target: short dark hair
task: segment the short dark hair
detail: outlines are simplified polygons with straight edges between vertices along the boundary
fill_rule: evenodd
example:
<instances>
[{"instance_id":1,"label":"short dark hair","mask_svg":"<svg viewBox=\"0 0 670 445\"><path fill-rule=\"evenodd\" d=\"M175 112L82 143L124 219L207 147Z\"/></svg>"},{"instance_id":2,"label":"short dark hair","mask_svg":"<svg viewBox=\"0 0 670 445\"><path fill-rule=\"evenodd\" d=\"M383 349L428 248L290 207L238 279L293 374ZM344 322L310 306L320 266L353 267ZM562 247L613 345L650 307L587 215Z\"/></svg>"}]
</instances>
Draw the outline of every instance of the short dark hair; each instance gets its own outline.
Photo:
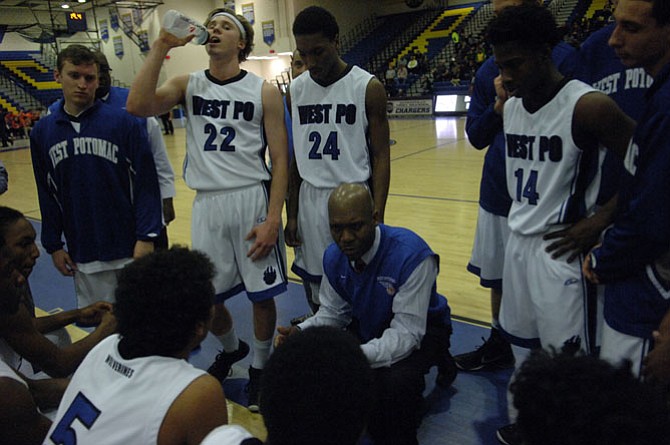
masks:
<instances>
[{"instance_id":1,"label":"short dark hair","mask_svg":"<svg viewBox=\"0 0 670 445\"><path fill-rule=\"evenodd\" d=\"M352 335L339 329L323 326L308 328L287 338L286 342L274 351L264 369L261 382L261 411L268 434L268 443L275 445L353 445L357 443L367 422L371 404L373 380L370 366L357 341Z\"/></svg>"},{"instance_id":2,"label":"short dark hair","mask_svg":"<svg viewBox=\"0 0 670 445\"><path fill-rule=\"evenodd\" d=\"M316 34L321 33L330 40L335 40L339 34L339 27L335 18L329 11L321 7L315 6L311 6L302 10L296 17L292 26L292 31L294 36Z\"/></svg>"},{"instance_id":3,"label":"short dark hair","mask_svg":"<svg viewBox=\"0 0 670 445\"><path fill-rule=\"evenodd\" d=\"M645 0L653 3L652 12L652 16L656 21L659 26L663 26L670 23L670 3L666 0Z\"/></svg>"},{"instance_id":4,"label":"short dark hair","mask_svg":"<svg viewBox=\"0 0 670 445\"><path fill-rule=\"evenodd\" d=\"M100 68L98 59L92 50L80 44L72 44L60 51L57 57L57 67L59 71L61 71L66 61L70 61L73 65L94 64Z\"/></svg>"},{"instance_id":5,"label":"short dark hair","mask_svg":"<svg viewBox=\"0 0 670 445\"><path fill-rule=\"evenodd\" d=\"M0 206L0 248L5 247L5 237L9 227L13 225L17 221L25 217L20 211L4 206Z\"/></svg>"},{"instance_id":6,"label":"short dark hair","mask_svg":"<svg viewBox=\"0 0 670 445\"><path fill-rule=\"evenodd\" d=\"M597 358L566 353L557 354L541 350L533 353L529 359L523 363L510 389L514 397L514 405L518 410L517 425L526 445L646 445L670 443L668 410L661 392L636 379L630 371L630 363L617 367Z\"/></svg>"},{"instance_id":7,"label":"short dark hair","mask_svg":"<svg viewBox=\"0 0 670 445\"><path fill-rule=\"evenodd\" d=\"M172 356L183 349L193 337L197 323L208 320L213 303L214 291L211 281L214 275L214 268L211 262L203 253L174 245L171 249L154 252L135 261L124 268L119 275L114 309L124 350L134 357L151 355Z\"/></svg>"},{"instance_id":8,"label":"short dark hair","mask_svg":"<svg viewBox=\"0 0 670 445\"><path fill-rule=\"evenodd\" d=\"M204 25L207 27L215 14L222 13L230 14L238 19L244 28L246 36L245 39L245 48L241 49L238 54L238 60L240 63L246 61L254 46L254 30L252 26L244 16L236 14L235 11L228 8L217 8L209 13Z\"/></svg>"},{"instance_id":9,"label":"short dark hair","mask_svg":"<svg viewBox=\"0 0 670 445\"><path fill-rule=\"evenodd\" d=\"M508 7L492 20L487 30L487 39L492 46L512 42L517 42L525 46L540 48L546 46L553 47L561 41L562 35L551 12L546 8L536 4L525 4L518 6Z\"/></svg>"}]
</instances>

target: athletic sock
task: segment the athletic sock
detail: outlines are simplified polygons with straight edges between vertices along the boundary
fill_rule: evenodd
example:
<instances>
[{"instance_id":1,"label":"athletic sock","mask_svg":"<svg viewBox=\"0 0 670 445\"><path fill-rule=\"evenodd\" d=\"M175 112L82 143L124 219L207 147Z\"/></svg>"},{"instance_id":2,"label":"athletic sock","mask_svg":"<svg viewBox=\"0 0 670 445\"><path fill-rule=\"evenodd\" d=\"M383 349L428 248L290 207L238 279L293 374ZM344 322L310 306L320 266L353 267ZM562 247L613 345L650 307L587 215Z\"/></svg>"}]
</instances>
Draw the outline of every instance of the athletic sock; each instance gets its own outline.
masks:
<instances>
[{"instance_id":1,"label":"athletic sock","mask_svg":"<svg viewBox=\"0 0 670 445\"><path fill-rule=\"evenodd\" d=\"M236 351L239 347L239 340L237 336L234 327L231 330L223 334L217 336L222 345L224 352L228 353Z\"/></svg>"},{"instance_id":2,"label":"athletic sock","mask_svg":"<svg viewBox=\"0 0 670 445\"><path fill-rule=\"evenodd\" d=\"M272 338L264 341L254 338L253 344L254 348L254 353L251 367L258 369L263 369L265 365L269 358L272 344Z\"/></svg>"}]
</instances>

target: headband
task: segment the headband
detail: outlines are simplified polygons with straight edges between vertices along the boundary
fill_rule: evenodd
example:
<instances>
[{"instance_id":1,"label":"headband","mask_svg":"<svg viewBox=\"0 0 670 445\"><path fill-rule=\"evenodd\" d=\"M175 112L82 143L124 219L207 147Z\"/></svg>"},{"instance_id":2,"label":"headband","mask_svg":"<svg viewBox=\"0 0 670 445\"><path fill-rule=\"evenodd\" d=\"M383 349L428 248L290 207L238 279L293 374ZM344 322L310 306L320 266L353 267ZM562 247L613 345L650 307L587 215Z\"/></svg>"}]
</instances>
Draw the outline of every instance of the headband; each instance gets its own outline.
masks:
<instances>
[{"instance_id":1,"label":"headband","mask_svg":"<svg viewBox=\"0 0 670 445\"><path fill-rule=\"evenodd\" d=\"M220 12L215 14L209 19L211 20L215 18L220 16L225 17L231 20L236 26L239 30L243 40L246 40L246 33L245 29L240 21L235 15L225 12Z\"/></svg>"}]
</instances>

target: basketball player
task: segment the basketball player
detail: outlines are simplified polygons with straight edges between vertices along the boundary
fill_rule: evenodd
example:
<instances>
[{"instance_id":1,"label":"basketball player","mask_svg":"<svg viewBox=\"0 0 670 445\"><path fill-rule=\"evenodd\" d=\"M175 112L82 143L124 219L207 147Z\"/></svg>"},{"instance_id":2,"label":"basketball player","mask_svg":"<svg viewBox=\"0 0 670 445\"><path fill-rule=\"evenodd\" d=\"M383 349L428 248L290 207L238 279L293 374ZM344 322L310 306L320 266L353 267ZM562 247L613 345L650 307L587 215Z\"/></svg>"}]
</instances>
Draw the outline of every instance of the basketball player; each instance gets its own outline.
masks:
<instances>
[{"instance_id":1,"label":"basketball player","mask_svg":"<svg viewBox=\"0 0 670 445\"><path fill-rule=\"evenodd\" d=\"M379 222L383 222L389 186L390 170L389 128L386 113L386 94L383 84L372 75L355 66L348 65L339 57L339 27L332 13L320 7L310 6L296 16L292 29L297 49L308 70L308 75L303 75L293 81L287 99L291 109L295 159L291 166L287 219L285 231L287 245L301 248L291 269L311 286L314 306L318 305L319 285L323 273L322 258L327 246L333 242L328 225L327 201L332 190L343 182L358 182L368 184L372 192Z\"/></svg>"},{"instance_id":2,"label":"basketball player","mask_svg":"<svg viewBox=\"0 0 670 445\"><path fill-rule=\"evenodd\" d=\"M154 247L159 248L168 248L167 226L175 217L173 198L176 194L174 183L174 172L168 158L165 143L157 120L154 116L140 120L146 126L149 143L156 169L162 203L163 217L163 227L160 234L154 241ZM96 97L106 104L119 108L125 109L128 93L128 88L112 86L111 81L111 69L105 54L100 51L95 51L99 66L99 85L96 91ZM53 103L49 108L49 113L55 112L62 104L62 99Z\"/></svg>"},{"instance_id":3,"label":"basketball player","mask_svg":"<svg viewBox=\"0 0 670 445\"><path fill-rule=\"evenodd\" d=\"M118 320L118 333L106 338L90 352L72 377L44 444L117 444L198 445L212 429L227 423L226 401L220 382L187 362L188 356L206 336L212 315L214 267L204 254L178 247L157 251L126 266L120 274L114 310Z\"/></svg>"},{"instance_id":4,"label":"basketball player","mask_svg":"<svg viewBox=\"0 0 670 445\"><path fill-rule=\"evenodd\" d=\"M37 409L46 410L52 408L58 404L67 384L67 380L61 379L27 380L21 376L0 357L0 392L4 400L0 404L0 443L22 445L41 445L52 422ZM11 317L19 308L22 293L20 288L26 285L26 280L20 270L21 267L17 259L4 243L4 239L0 237L0 323L7 317Z\"/></svg>"},{"instance_id":5,"label":"basketball player","mask_svg":"<svg viewBox=\"0 0 670 445\"><path fill-rule=\"evenodd\" d=\"M645 93L654 79L640 67L626 67L617 56L613 49L607 43L615 28L615 24L611 23L590 35L575 54L575 65L573 77L583 81L613 98L624 112L635 121L641 117L645 102ZM603 222L596 225L604 228L612 222L616 201L611 202L611 198L616 194L623 171L623 165L614 153L608 151L603 162L603 174L597 204L601 206L610 206L604 211L610 213ZM557 239L546 248L557 258L568 251L572 252L567 261L572 261L582 253L585 244L582 240L595 232L591 230L589 235L583 231L584 223L563 230L547 234L544 239Z\"/></svg>"},{"instance_id":6,"label":"basketball player","mask_svg":"<svg viewBox=\"0 0 670 445\"><path fill-rule=\"evenodd\" d=\"M670 94L670 3L658 0L620 0L614 12L616 26L608 42L626 67L632 68L641 67L655 79L645 98L646 103L624 162L625 172L620 190L618 211L613 226L605 232L602 245L594 249L584 262L584 272L593 282L605 284L604 316L605 322L602 340L601 357L616 364L625 358L633 362L633 371L639 376L643 358L652 346L653 332L658 329L663 317L670 309L670 264L668 248L670 244L670 199L661 191L670 186L670 178L667 173L670 166L670 117L667 106Z\"/></svg>"},{"instance_id":7,"label":"basketball player","mask_svg":"<svg viewBox=\"0 0 670 445\"><path fill-rule=\"evenodd\" d=\"M96 91L99 84L99 63L95 54L84 46L74 44L63 49L57 57L56 81L62 85L64 101L56 111L38 121L31 133L31 153L42 218L42 243L61 274L74 277L79 307L85 307L99 300L112 302L118 271L126 264L152 251L154 247L153 242L161 231L161 201L156 172L145 129L137 120L122 110L108 106L96 100Z\"/></svg>"},{"instance_id":8,"label":"basketball player","mask_svg":"<svg viewBox=\"0 0 670 445\"><path fill-rule=\"evenodd\" d=\"M208 371L221 380L225 379L233 363L245 357L249 351L249 345L237 338L231 316L224 304L225 300L245 290L252 303L254 326L254 356L249 372L249 409L258 412L258 391L261 372L270 354L276 318L274 297L287 289L283 244L280 240L281 214L286 194L288 158L282 99L278 89L251 73L241 70L240 65L251 52L253 44L253 29L246 19L225 8L212 10L205 22L210 36L205 48L209 56L209 69L172 78L157 89L157 81L162 63L171 48L185 45L193 37L177 38L163 29L134 81L128 98L127 109L132 113L144 116L159 115L182 103L187 109L187 154L185 162L184 178L188 186L196 191L192 214L192 243L194 248L206 252L215 264L217 272L214 282L216 293L215 316L211 331L222 341L223 349ZM264 160L265 149L269 149L272 166L272 176Z\"/></svg>"},{"instance_id":9,"label":"basketball player","mask_svg":"<svg viewBox=\"0 0 670 445\"><path fill-rule=\"evenodd\" d=\"M586 286L578 263L553 258L544 250L549 242L542 238L546 233L563 228L591 214L594 210L599 184L599 144L624 156L635 124L616 105L612 99L579 81L566 79L557 69L551 59L551 49L561 38L551 13L539 5L525 5L505 9L491 23L488 36L493 48L495 60L502 74L498 97L503 97L503 120L506 143L506 174L508 190L512 200L508 221L510 233L505 253L503 276L503 298L500 313L501 332L512 344L524 348L560 348L566 346L587 351L590 345ZM515 425L498 430L498 439L505 444L518 443ZM516 361L518 367L524 359L520 354Z\"/></svg>"},{"instance_id":10,"label":"basketball player","mask_svg":"<svg viewBox=\"0 0 670 445\"><path fill-rule=\"evenodd\" d=\"M263 403L262 407L263 419L268 433L266 443L274 445L354 445L358 443L368 418L372 401L372 379L370 367L354 336L337 328L322 326L304 329L299 335L293 335L273 353L268 362L262 381ZM262 443L238 425L226 425L216 429L203 441L202 445L253 445Z\"/></svg>"},{"instance_id":11,"label":"basketball player","mask_svg":"<svg viewBox=\"0 0 670 445\"><path fill-rule=\"evenodd\" d=\"M39 255L39 250L35 243L36 233L30 222L19 212L13 209L0 206L0 240L16 263L27 283L21 287L22 299L18 309L11 315L3 316L0 325L0 356L6 363L30 378L41 371L53 377L65 377L70 376L89 351L100 341L114 332L116 327L115 319L111 314L112 305L102 301L89 306L42 317L35 318L33 301L27 281ZM99 325L96 329L84 338L72 344L56 345L46 335L75 322L88 326Z\"/></svg>"},{"instance_id":12,"label":"basketball player","mask_svg":"<svg viewBox=\"0 0 670 445\"><path fill-rule=\"evenodd\" d=\"M478 218L471 258L467 266L470 272L480 277L480 285L490 289L490 295L492 319L490 335L483 345L471 352L455 356L456 363L459 369L469 371L502 369L513 366L514 358L508 342L499 333L499 313L502 294L502 279L504 252L509 232L507 221L511 200L507 191L505 172L505 145L502 121L502 101L498 99L494 84L500 73L493 57L489 57L476 72L473 94L466 121L466 130L470 143L479 150L488 147L484 160L480 190ZM552 50L552 59L561 73L570 74L573 66L571 59L574 49L564 42L560 42ZM506 7L527 4L539 4L538 0L492 0L494 13L498 14Z\"/></svg>"},{"instance_id":13,"label":"basketball player","mask_svg":"<svg viewBox=\"0 0 670 445\"><path fill-rule=\"evenodd\" d=\"M518 424L526 445L657 445L670 443L670 413L664 395L655 387L642 382L635 378L626 363L615 366L591 356L574 356L565 353L553 354L546 351L535 351L522 367L511 389L519 411Z\"/></svg>"}]
</instances>

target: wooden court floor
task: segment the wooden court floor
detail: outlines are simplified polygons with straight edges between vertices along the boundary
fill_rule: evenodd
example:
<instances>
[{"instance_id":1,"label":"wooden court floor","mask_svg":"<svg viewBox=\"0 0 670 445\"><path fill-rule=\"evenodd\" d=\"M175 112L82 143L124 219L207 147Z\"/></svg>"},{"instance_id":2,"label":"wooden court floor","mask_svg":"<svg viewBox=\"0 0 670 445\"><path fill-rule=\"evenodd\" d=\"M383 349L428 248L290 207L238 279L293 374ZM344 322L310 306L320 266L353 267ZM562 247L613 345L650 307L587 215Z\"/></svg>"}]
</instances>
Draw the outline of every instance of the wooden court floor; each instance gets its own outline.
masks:
<instances>
[{"instance_id":1,"label":"wooden court floor","mask_svg":"<svg viewBox=\"0 0 670 445\"><path fill-rule=\"evenodd\" d=\"M391 146L391 184L385 219L386 224L407 227L420 234L440 257L440 272L437 289L448 298L454 315L467 320L484 323L490 322L489 291L480 286L477 278L465 270L470 255L477 217L479 185L484 152L475 150L468 142L464 129L465 119L457 117L442 117L431 119L396 119L390 121L391 138L397 142ZM0 196L0 204L18 209L31 218L41 220L32 170L29 149L0 151L0 157L9 172L10 181L8 192ZM190 214L194 192L187 188L181 176L185 142L185 130L177 127L174 135L164 136L169 156L175 171L177 194L175 199L176 219L169 226L170 243L190 245ZM293 252L288 249L288 264L292 264ZM27 146L27 141L17 141L16 146ZM291 279L298 280L294 274Z\"/></svg>"}]
</instances>

